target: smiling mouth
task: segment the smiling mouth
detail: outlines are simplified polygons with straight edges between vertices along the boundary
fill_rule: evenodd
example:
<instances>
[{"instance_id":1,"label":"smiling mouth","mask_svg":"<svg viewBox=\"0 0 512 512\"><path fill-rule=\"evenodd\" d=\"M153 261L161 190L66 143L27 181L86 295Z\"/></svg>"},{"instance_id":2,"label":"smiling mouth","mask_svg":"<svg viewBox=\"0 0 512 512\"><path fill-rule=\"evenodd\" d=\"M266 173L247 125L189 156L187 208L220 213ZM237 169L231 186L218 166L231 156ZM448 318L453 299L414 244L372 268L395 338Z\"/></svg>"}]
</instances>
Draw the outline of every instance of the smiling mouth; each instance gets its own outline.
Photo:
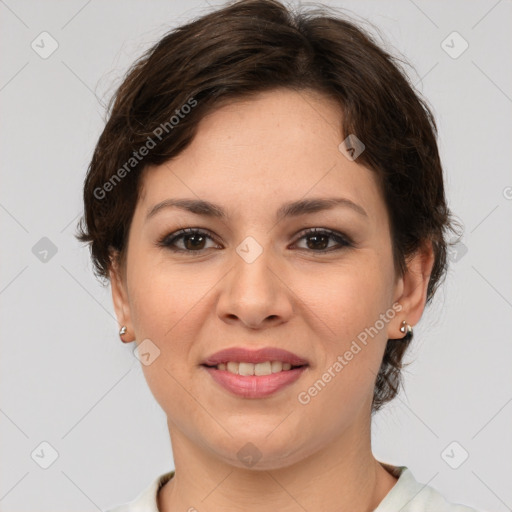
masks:
<instances>
[{"instance_id":1,"label":"smiling mouth","mask_svg":"<svg viewBox=\"0 0 512 512\"><path fill-rule=\"evenodd\" d=\"M309 364L297 365L292 365L286 362L276 361L269 361L257 363L236 362L232 361L215 365L202 364L201 365L216 383L233 395L246 399L261 399L269 397L297 381L308 370Z\"/></svg>"}]
</instances>

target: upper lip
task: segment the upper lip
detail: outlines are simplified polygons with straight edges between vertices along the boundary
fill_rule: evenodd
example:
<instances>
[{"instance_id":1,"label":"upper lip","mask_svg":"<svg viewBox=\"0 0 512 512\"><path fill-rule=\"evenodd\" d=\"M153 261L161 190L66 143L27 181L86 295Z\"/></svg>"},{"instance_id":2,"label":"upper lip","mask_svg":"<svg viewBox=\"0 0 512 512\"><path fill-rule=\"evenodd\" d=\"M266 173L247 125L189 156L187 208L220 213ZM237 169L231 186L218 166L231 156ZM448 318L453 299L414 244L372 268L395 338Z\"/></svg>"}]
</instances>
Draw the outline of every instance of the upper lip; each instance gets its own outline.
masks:
<instances>
[{"instance_id":1,"label":"upper lip","mask_svg":"<svg viewBox=\"0 0 512 512\"><path fill-rule=\"evenodd\" d=\"M249 349L241 347L232 347L217 352L209 356L209 357L201 363L208 366L215 366L221 363L234 362L262 363L268 361L280 361L285 363L289 363L293 366L298 366L307 365L308 361L286 350L272 347L267 347L259 349Z\"/></svg>"}]
</instances>

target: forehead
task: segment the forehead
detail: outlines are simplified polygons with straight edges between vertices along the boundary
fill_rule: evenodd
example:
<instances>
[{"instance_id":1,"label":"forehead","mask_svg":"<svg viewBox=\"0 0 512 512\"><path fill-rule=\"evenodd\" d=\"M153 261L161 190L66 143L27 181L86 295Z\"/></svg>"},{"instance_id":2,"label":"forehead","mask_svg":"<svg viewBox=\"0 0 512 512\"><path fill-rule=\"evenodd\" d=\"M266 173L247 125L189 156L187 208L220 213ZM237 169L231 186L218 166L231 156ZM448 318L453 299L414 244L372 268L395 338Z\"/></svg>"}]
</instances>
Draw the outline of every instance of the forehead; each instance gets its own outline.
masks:
<instances>
[{"instance_id":1,"label":"forehead","mask_svg":"<svg viewBox=\"0 0 512 512\"><path fill-rule=\"evenodd\" d=\"M190 145L172 160L164 164L147 168L143 174L141 202L145 209L170 197L203 199L222 204L234 210L257 206L272 208L284 202L312 196L343 196L359 204L371 214L378 215L383 206L375 172L345 157L339 149L342 138L342 112L340 106L332 99L314 92L282 89L262 93L250 99L229 102L204 117L199 124L196 135Z\"/></svg>"}]
</instances>

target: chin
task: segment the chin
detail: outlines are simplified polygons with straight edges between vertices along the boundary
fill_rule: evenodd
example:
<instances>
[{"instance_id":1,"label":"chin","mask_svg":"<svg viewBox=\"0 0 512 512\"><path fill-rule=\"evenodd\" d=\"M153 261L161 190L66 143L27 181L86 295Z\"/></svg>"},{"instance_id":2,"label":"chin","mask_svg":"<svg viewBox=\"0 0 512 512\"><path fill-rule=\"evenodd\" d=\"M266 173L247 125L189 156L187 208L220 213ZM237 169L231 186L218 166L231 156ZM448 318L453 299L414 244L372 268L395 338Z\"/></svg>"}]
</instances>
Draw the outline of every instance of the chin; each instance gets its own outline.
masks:
<instances>
[{"instance_id":1,"label":"chin","mask_svg":"<svg viewBox=\"0 0 512 512\"><path fill-rule=\"evenodd\" d=\"M250 432L238 435L231 431L233 438L225 439L221 447L218 445L212 446L212 451L216 453L219 459L223 459L226 463L238 468L253 470L271 470L285 468L294 464L307 457L309 452L284 429L280 436L275 433L269 434L273 430L265 427L258 434L254 426ZM315 451L311 447L311 452Z\"/></svg>"}]
</instances>

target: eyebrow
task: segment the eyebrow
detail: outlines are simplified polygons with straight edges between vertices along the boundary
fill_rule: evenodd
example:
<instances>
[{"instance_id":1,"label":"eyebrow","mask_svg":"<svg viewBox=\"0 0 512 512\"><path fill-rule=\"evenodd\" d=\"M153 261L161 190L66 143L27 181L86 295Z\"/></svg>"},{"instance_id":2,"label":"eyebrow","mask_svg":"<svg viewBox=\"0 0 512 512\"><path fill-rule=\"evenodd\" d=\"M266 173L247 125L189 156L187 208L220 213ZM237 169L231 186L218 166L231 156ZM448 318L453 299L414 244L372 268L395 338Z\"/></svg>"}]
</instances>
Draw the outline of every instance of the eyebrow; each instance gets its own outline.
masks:
<instances>
[{"instance_id":1,"label":"eyebrow","mask_svg":"<svg viewBox=\"0 0 512 512\"><path fill-rule=\"evenodd\" d=\"M347 207L364 216L368 217L367 213L361 206L346 198L331 197L329 198L314 198L288 202L283 204L276 213L276 219L280 219L288 217L297 217L302 215L309 214L332 209L336 207ZM220 206L209 201L183 198L184 199L167 199L157 204L147 211L146 222L158 212L164 209L171 208L178 208L199 215L227 220L229 216L225 210Z\"/></svg>"}]
</instances>

